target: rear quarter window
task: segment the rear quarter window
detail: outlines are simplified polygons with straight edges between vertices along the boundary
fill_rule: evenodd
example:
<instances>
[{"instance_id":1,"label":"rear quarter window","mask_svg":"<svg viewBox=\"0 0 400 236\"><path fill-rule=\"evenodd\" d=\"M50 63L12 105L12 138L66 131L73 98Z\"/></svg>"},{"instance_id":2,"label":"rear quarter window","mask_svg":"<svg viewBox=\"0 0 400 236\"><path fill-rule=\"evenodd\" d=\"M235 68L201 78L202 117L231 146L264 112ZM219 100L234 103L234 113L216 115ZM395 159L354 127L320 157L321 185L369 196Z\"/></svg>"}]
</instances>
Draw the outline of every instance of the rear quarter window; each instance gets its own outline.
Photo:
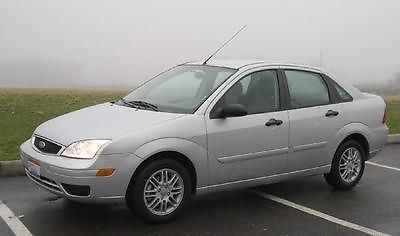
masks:
<instances>
[{"instance_id":1,"label":"rear quarter window","mask_svg":"<svg viewBox=\"0 0 400 236\"><path fill-rule=\"evenodd\" d=\"M348 102L353 100L353 99L349 93L344 90L341 86L337 84L334 80L330 79L330 80L332 84L332 88L333 86L334 91L333 91L336 97L339 102Z\"/></svg>"}]
</instances>

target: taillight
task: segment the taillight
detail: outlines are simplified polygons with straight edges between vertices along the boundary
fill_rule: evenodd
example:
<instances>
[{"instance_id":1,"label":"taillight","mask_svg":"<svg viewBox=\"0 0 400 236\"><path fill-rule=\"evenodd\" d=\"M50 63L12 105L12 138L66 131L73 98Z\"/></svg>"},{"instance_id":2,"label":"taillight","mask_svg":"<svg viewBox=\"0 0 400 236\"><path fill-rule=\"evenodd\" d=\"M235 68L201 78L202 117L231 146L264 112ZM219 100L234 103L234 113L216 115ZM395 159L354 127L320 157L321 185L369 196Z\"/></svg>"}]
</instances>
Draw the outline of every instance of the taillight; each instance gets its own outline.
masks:
<instances>
[{"instance_id":1,"label":"taillight","mask_svg":"<svg viewBox=\"0 0 400 236\"><path fill-rule=\"evenodd\" d=\"M384 115L383 116L382 123L385 124L386 124L387 120L387 108L385 105Z\"/></svg>"}]
</instances>

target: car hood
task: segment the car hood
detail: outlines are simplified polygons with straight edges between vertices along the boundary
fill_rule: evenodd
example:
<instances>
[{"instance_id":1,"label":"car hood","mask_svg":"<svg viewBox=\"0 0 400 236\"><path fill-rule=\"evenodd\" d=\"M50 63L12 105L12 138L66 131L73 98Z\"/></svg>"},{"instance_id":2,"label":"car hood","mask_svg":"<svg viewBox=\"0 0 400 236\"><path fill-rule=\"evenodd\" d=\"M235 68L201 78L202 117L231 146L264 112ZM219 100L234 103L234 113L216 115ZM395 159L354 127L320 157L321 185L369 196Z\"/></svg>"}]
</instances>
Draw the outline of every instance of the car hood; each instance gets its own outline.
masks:
<instances>
[{"instance_id":1,"label":"car hood","mask_svg":"<svg viewBox=\"0 0 400 236\"><path fill-rule=\"evenodd\" d=\"M137 109L124 106L116 105L109 103L104 103L79 110L54 118L42 124L35 130L34 134L53 140L64 145L68 145L78 140L93 139L112 139L123 136L132 132L149 127L153 125L168 121L186 115L184 114L168 113Z\"/></svg>"}]
</instances>

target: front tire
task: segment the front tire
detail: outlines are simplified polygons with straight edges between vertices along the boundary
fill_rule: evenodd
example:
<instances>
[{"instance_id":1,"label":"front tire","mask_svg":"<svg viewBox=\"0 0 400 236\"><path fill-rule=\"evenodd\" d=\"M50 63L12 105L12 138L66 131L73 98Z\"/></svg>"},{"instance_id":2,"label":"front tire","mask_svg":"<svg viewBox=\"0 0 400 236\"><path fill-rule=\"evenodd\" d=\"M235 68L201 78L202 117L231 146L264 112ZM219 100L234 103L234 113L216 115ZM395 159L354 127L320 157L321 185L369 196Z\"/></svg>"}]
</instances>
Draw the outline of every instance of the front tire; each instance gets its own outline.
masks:
<instances>
[{"instance_id":1,"label":"front tire","mask_svg":"<svg viewBox=\"0 0 400 236\"><path fill-rule=\"evenodd\" d=\"M364 151L362 147L357 141L353 140L349 140L341 144L337 150L333 159L330 173L324 175L325 179L327 183L339 190L347 190L353 188L360 180L363 174L365 166L365 161L366 157Z\"/></svg>"},{"instance_id":2,"label":"front tire","mask_svg":"<svg viewBox=\"0 0 400 236\"><path fill-rule=\"evenodd\" d=\"M165 223L174 220L181 212L185 202L191 190L190 175L183 165L176 161L171 159L162 159L151 163L144 168L140 172L129 186L126 196L127 203L130 210L146 222L151 223Z\"/></svg>"}]
</instances>

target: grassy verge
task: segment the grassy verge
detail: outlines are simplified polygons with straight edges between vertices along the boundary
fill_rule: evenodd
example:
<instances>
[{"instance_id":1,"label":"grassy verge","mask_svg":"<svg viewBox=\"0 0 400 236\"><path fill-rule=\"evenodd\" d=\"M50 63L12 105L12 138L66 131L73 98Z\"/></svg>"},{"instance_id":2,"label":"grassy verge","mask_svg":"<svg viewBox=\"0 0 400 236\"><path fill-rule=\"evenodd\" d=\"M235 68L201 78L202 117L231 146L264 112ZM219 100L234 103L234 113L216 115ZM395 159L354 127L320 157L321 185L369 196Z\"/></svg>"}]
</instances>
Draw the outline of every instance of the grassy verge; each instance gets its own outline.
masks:
<instances>
[{"instance_id":1,"label":"grassy verge","mask_svg":"<svg viewBox=\"0 0 400 236\"><path fill-rule=\"evenodd\" d=\"M18 159L18 151L19 145L30 137L34 129L41 123L47 120L73 110L99 103L114 100L127 92L122 90L75 90L45 89L0 89L0 160L11 160ZM388 96L386 100L388 107L388 123L391 133L400 133L400 96Z\"/></svg>"},{"instance_id":2,"label":"grassy verge","mask_svg":"<svg viewBox=\"0 0 400 236\"><path fill-rule=\"evenodd\" d=\"M400 133L400 95L396 96L389 96L385 97L385 98L387 105L388 117L388 121L387 121L390 131L390 133Z\"/></svg>"},{"instance_id":3,"label":"grassy verge","mask_svg":"<svg viewBox=\"0 0 400 236\"><path fill-rule=\"evenodd\" d=\"M70 111L76 110L80 108L108 101L114 100L124 94L126 94L126 91L116 90L109 91L105 90L81 90L41 89L0 89L0 160L11 160L18 159L18 150L21 143L29 138L36 127L40 124L45 121Z\"/></svg>"}]
</instances>

